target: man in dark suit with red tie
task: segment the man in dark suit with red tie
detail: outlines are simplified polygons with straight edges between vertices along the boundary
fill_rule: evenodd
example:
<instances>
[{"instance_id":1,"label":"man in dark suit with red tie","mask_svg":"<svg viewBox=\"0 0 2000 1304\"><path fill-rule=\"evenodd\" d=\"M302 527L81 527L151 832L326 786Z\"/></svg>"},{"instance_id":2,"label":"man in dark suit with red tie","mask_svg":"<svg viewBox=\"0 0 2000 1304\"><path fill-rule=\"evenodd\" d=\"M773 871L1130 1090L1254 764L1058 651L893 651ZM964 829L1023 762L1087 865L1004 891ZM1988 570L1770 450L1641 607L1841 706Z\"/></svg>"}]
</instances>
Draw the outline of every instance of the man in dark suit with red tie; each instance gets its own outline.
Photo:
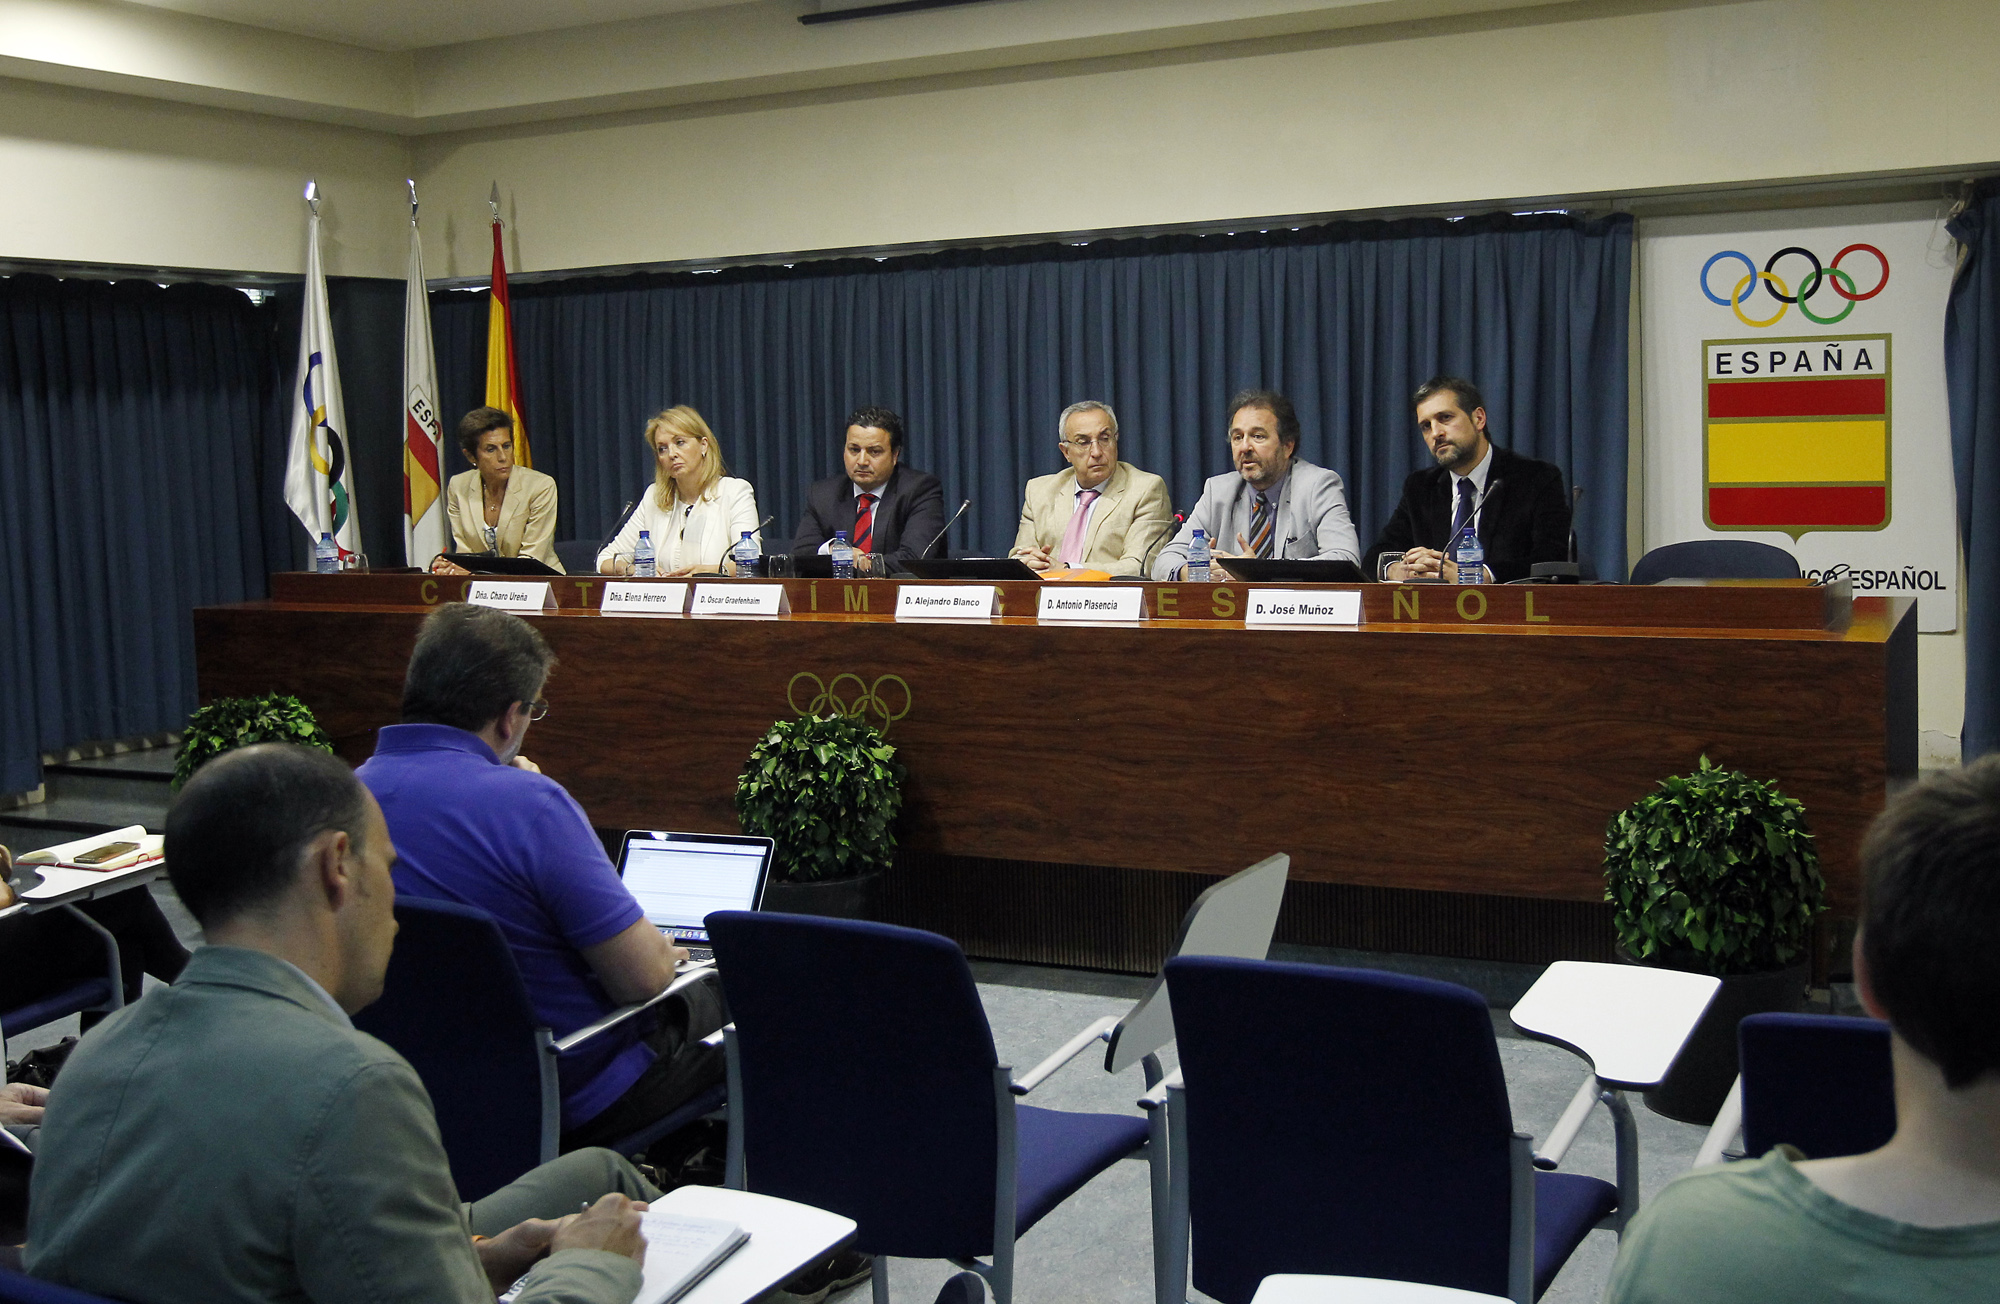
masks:
<instances>
[{"instance_id":1,"label":"man in dark suit with red tie","mask_svg":"<svg viewBox=\"0 0 2000 1304\"><path fill-rule=\"evenodd\" d=\"M899 465L905 439L902 418L890 409L870 406L857 409L848 417L843 446L844 473L812 484L790 551L797 557L828 552L835 532L845 531L854 548L856 575L887 575L906 559L920 555L945 528L941 482L934 475Z\"/></svg>"},{"instance_id":2,"label":"man in dark suit with red tie","mask_svg":"<svg viewBox=\"0 0 2000 1304\"><path fill-rule=\"evenodd\" d=\"M1442 551L1469 519L1482 544L1489 578L1500 583L1527 577L1534 563L1567 560L1571 513L1561 469L1554 464L1521 456L1489 441L1484 400L1472 383L1455 377L1435 377L1419 388L1413 400L1419 431L1436 463L1407 477L1399 505L1364 559L1364 573L1373 579L1384 553L1392 563L1385 580L1455 579L1455 567Z\"/></svg>"}]
</instances>

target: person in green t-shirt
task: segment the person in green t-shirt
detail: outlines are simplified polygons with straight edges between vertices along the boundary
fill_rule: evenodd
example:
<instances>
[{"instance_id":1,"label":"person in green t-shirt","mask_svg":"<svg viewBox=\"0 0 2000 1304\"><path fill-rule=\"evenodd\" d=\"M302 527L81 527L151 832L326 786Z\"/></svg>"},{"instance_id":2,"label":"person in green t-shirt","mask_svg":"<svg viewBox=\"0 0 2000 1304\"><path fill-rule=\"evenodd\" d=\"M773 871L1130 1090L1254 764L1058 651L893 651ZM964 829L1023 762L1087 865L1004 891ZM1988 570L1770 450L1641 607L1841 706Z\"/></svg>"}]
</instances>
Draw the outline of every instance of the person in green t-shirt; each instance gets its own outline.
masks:
<instances>
[{"instance_id":1,"label":"person in green t-shirt","mask_svg":"<svg viewBox=\"0 0 2000 1304\"><path fill-rule=\"evenodd\" d=\"M1638 1216L1623 1239L1606 1304L1752 1300L1759 1304L1827 1304L1832 1301L2000 1301L2000 946L2000 754L1926 782L1894 799L1872 827L1862 849L1866 897L1853 957L1857 990L1866 1009L1890 1024L1898 1128L1887 1145L1866 1154L1808 1161L1784 1145L1755 1162L1704 1169L1675 1181Z\"/></svg>"}]
</instances>

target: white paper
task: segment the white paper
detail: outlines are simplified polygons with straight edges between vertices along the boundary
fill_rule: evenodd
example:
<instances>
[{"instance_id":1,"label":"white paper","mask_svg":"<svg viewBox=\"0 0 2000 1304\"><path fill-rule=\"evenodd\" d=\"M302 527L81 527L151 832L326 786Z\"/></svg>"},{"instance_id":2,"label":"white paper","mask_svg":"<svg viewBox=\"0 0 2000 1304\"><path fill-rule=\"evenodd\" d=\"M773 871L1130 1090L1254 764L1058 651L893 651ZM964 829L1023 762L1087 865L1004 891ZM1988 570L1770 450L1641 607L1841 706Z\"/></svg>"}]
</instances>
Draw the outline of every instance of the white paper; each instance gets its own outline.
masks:
<instances>
[{"instance_id":1,"label":"white paper","mask_svg":"<svg viewBox=\"0 0 2000 1304\"><path fill-rule=\"evenodd\" d=\"M1135 586L1116 587L1078 586L1050 582L1042 586L1037 617L1043 621L1079 620L1084 621L1136 621L1146 616L1143 590Z\"/></svg>"},{"instance_id":2,"label":"white paper","mask_svg":"<svg viewBox=\"0 0 2000 1304\"><path fill-rule=\"evenodd\" d=\"M1361 593L1354 590L1317 591L1274 589L1253 589L1247 595L1244 609L1246 625L1359 625L1361 617Z\"/></svg>"},{"instance_id":3,"label":"white paper","mask_svg":"<svg viewBox=\"0 0 2000 1304\"><path fill-rule=\"evenodd\" d=\"M906 585L899 586L896 613L897 618L917 617L932 619L985 619L994 615L997 603L997 586L952 584Z\"/></svg>"},{"instance_id":4,"label":"white paper","mask_svg":"<svg viewBox=\"0 0 2000 1304\"><path fill-rule=\"evenodd\" d=\"M696 585L689 614L700 616L730 615L741 616L774 616L790 614L790 607L785 586L781 583L704 583Z\"/></svg>"},{"instance_id":5,"label":"white paper","mask_svg":"<svg viewBox=\"0 0 2000 1304\"><path fill-rule=\"evenodd\" d=\"M513 612L538 613L556 608L549 581L479 579L470 584L466 599L467 603Z\"/></svg>"},{"instance_id":6,"label":"white paper","mask_svg":"<svg viewBox=\"0 0 2000 1304\"><path fill-rule=\"evenodd\" d=\"M605 584L600 609L602 615L656 617L682 615L687 609L690 586L684 583L652 583L625 581L612 581Z\"/></svg>"}]
</instances>

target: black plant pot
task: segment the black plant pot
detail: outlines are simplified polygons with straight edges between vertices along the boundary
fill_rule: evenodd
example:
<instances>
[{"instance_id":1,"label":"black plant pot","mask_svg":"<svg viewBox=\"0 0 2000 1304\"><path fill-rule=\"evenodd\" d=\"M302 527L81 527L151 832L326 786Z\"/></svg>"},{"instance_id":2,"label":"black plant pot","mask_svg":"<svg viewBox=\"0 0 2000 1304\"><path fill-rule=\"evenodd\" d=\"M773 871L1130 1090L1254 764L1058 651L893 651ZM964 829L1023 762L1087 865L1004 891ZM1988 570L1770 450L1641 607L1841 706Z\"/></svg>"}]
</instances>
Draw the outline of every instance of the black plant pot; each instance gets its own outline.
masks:
<instances>
[{"instance_id":1,"label":"black plant pot","mask_svg":"<svg viewBox=\"0 0 2000 1304\"><path fill-rule=\"evenodd\" d=\"M853 877L803 882L772 881L767 884L761 908L768 912L808 914L834 918L872 920L878 917L883 872L879 870Z\"/></svg>"},{"instance_id":2,"label":"black plant pot","mask_svg":"<svg viewBox=\"0 0 2000 1304\"><path fill-rule=\"evenodd\" d=\"M1724 977L1711 1005L1659 1087L1645 1094L1648 1105L1654 1112L1678 1121L1705 1126L1712 1124L1738 1073L1737 1027L1743 1018L1757 1013L1789 1013L1803 1011L1810 966L1807 961L1787 969Z\"/></svg>"}]
</instances>

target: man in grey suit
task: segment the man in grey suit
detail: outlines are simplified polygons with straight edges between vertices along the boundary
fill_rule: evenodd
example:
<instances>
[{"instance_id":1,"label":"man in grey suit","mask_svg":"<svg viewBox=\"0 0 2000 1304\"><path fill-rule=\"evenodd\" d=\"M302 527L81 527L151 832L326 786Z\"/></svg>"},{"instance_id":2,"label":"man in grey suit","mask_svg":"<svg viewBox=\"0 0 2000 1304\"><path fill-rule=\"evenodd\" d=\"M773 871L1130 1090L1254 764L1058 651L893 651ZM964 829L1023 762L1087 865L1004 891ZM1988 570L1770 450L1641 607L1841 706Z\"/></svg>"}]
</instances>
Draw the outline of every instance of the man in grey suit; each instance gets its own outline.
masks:
<instances>
[{"instance_id":1,"label":"man in grey suit","mask_svg":"<svg viewBox=\"0 0 2000 1304\"><path fill-rule=\"evenodd\" d=\"M525 1272L523 1304L631 1304L641 1280L640 1198L657 1194L610 1151L575 1151L468 1207L458 1203L429 1099L414 1070L389 1047L353 1029L348 1016L380 996L395 932L392 843L378 806L343 763L325 752L275 743L243 749L209 762L184 788L166 818L168 875L207 937L179 978L106 1021L80 1042L48 1100L36 1154L25 1264L34 1276L145 1304L229 1304L306 1299L318 1304L486 1304Z\"/></svg>"},{"instance_id":2,"label":"man in grey suit","mask_svg":"<svg viewBox=\"0 0 2000 1304\"><path fill-rule=\"evenodd\" d=\"M1247 556L1298 559L1359 561L1358 535L1347 510L1340 476L1295 456L1301 430L1293 404L1283 395L1272 390L1246 389L1232 398L1229 442L1234 471L1208 479L1200 499L1175 538L1159 552L1152 569L1155 580L1182 579L1194 530L1204 529L1214 557Z\"/></svg>"}]
</instances>

